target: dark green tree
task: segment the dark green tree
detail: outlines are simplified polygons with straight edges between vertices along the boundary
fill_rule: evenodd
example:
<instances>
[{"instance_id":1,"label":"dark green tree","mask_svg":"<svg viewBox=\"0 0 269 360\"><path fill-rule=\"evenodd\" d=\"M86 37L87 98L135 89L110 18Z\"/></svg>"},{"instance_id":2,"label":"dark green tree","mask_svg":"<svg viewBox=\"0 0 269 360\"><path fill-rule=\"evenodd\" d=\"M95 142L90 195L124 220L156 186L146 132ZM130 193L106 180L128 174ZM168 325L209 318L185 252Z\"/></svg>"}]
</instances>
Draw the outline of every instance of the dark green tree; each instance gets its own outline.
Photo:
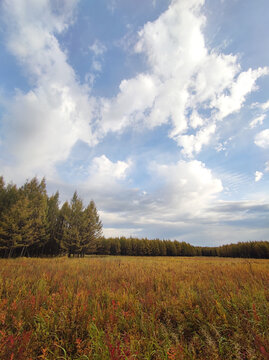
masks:
<instances>
[{"instance_id":1,"label":"dark green tree","mask_svg":"<svg viewBox=\"0 0 269 360\"><path fill-rule=\"evenodd\" d=\"M63 206L62 210L63 222L62 240L61 244L62 248L68 252L68 256L79 254L81 251L81 230L83 226L83 205L82 201L78 196L77 192L75 192L71 200L70 205L66 202Z\"/></svg>"},{"instance_id":2,"label":"dark green tree","mask_svg":"<svg viewBox=\"0 0 269 360\"><path fill-rule=\"evenodd\" d=\"M44 250L44 254L49 255L57 255L60 253L61 249L60 244L60 240L62 235L61 228L60 212L59 205L59 192L57 191L56 193L48 198L47 203L48 208L47 211L47 223L48 239L46 244L45 245Z\"/></svg>"},{"instance_id":3,"label":"dark green tree","mask_svg":"<svg viewBox=\"0 0 269 360\"><path fill-rule=\"evenodd\" d=\"M33 231L33 226L32 211L30 201L26 197L22 196L9 210L5 212L1 219L0 224L0 247L4 252L5 256L21 256L25 255L25 253L29 254L28 249L32 245Z\"/></svg>"},{"instance_id":4,"label":"dark green tree","mask_svg":"<svg viewBox=\"0 0 269 360\"><path fill-rule=\"evenodd\" d=\"M31 225L31 238L28 239L30 248L29 251L34 255L38 255L42 254L44 247L47 242L48 238L47 208L47 202L46 183L44 177L39 183L36 177L31 180L32 181L27 181L20 190L23 196L28 200L31 211L30 221Z\"/></svg>"},{"instance_id":5,"label":"dark green tree","mask_svg":"<svg viewBox=\"0 0 269 360\"><path fill-rule=\"evenodd\" d=\"M92 253L96 252L97 244L101 237L102 233L102 223L99 217L94 201L91 201L89 205L87 206L83 212L83 217L81 226L80 253L81 256Z\"/></svg>"}]
</instances>

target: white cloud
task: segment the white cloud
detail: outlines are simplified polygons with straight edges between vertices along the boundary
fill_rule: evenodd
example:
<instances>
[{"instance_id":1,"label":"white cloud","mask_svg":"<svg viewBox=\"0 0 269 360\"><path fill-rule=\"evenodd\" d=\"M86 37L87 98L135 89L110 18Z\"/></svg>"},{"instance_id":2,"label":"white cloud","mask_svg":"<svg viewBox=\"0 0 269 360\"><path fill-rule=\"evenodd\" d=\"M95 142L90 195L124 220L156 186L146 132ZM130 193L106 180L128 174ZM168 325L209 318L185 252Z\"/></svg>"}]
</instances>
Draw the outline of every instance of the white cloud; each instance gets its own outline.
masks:
<instances>
[{"instance_id":1,"label":"white cloud","mask_svg":"<svg viewBox=\"0 0 269 360\"><path fill-rule=\"evenodd\" d=\"M201 150L203 145L207 145L210 141L211 137L211 135L215 133L216 127L215 123L212 123L207 126L204 127L200 130L194 135L181 135L178 140L178 144L183 147L183 153L187 155L188 157L192 157L194 153L199 153Z\"/></svg>"},{"instance_id":2,"label":"white cloud","mask_svg":"<svg viewBox=\"0 0 269 360\"><path fill-rule=\"evenodd\" d=\"M268 172L269 172L269 162L268 160L265 164L265 170L263 171Z\"/></svg>"},{"instance_id":3,"label":"white cloud","mask_svg":"<svg viewBox=\"0 0 269 360\"><path fill-rule=\"evenodd\" d=\"M99 40L95 40L95 42L88 48L95 54L93 55L98 56L103 55L106 51L107 50L104 44L102 44Z\"/></svg>"},{"instance_id":4,"label":"white cloud","mask_svg":"<svg viewBox=\"0 0 269 360\"><path fill-rule=\"evenodd\" d=\"M196 161L180 161L176 163L164 164L152 162L148 168L151 175L151 183L148 190L129 188L128 175L132 165L131 161L113 163L104 155L94 159L89 174L89 178L80 188L84 199L90 199L93 193L104 225L106 235L110 236L126 234L126 236L133 235L162 236L166 231L166 237L193 227L191 219L196 219L198 224L206 219L208 214L207 209L211 206L222 191L222 184L203 163Z\"/></svg>"},{"instance_id":5,"label":"white cloud","mask_svg":"<svg viewBox=\"0 0 269 360\"><path fill-rule=\"evenodd\" d=\"M262 125L264 120L266 116L267 115L263 114L253 119L249 124L249 126L251 129L256 127L258 125Z\"/></svg>"},{"instance_id":6,"label":"white cloud","mask_svg":"<svg viewBox=\"0 0 269 360\"><path fill-rule=\"evenodd\" d=\"M102 99L102 107L100 117L100 123L99 136L101 137L110 131L121 131L126 125L134 125L145 116L143 115L149 104L153 102L157 92L158 81L146 74L139 74L137 77L129 80L123 80L120 85L120 91L116 98L112 99Z\"/></svg>"},{"instance_id":7,"label":"white cloud","mask_svg":"<svg viewBox=\"0 0 269 360\"><path fill-rule=\"evenodd\" d=\"M269 99L267 102L260 104L261 109L265 111L269 110Z\"/></svg>"},{"instance_id":8,"label":"white cloud","mask_svg":"<svg viewBox=\"0 0 269 360\"><path fill-rule=\"evenodd\" d=\"M183 149L183 153L190 156L201 151L203 147L209 143L212 136L216 131L218 121L240 110L244 104L247 94L257 89L256 82L259 77L268 74L268 68L249 69L242 72L236 56L218 53L212 49L206 47L203 30L206 20L202 12L203 0L174 0L166 11L154 22L149 22L139 31L135 51L144 56L148 64L148 71L138 75L134 78L122 80L118 95L112 99L103 99L103 108L100 115L102 120L99 134L100 138L110 131L121 131L127 126L135 126L138 120L150 128L168 123L172 125L172 129L169 134ZM208 114L206 118L200 115L205 109Z\"/></svg>"},{"instance_id":9,"label":"white cloud","mask_svg":"<svg viewBox=\"0 0 269 360\"><path fill-rule=\"evenodd\" d=\"M35 173L45 168L51 173L56 163L67 159L71 149L78 140L82 140L93 146L110 131L120 132L127 126L138 127L142 124L150 128L167 123L172 125L169 135L183 150L183 154L191 157L201 151L204 146L208 145L217 128L218 121L232 113L240 110L248 93L256 89L256 79L268 72L266 68L241 72L236 56L219 54L206 47L203 32L205 18L202 13L203 0L174 0L169 7L156 21L147 23L139 33L135 50L146 56L149 67L147 73L140 73L135 77L121 82L118 95L111 99L95 99L90 96L90 90L86 85L82 86L77 82L75 72L68 63L66 55L60 47L55 34L64 31L73 20L73 12L77 1L64 2L58 9L53 2L46 0L38 2L13 0L4 3L3 10L6 19L13 18L12 22L6 21L6 27L8 32L7 45L12 54L18 58L31 80L33 87L28 93L19 93L11 100L5 122L6 144L18 161L18 168L27 168L29 172ZM94 53L93 70L97 73L102 70L102 57L107 48L97 39L89 49ZM98 117L94 135L91 129L92 119ZM93 85L95 74L88 74L88 82ZM209 112L208 117L203 117L200 110ZM100 108L97 114L97 103Z\"/></svg>"},{"instance_id":10,"label":"white cloud","mask_svg":"<svg viewBox=\"0 0 269 360\"><path fill-rule=\"evenodd\" d=\"M265 112L268 110L269 110L269 100L264 103L259 103L257 102L252 104L252 108L259 108Z\"/></svg>"},{"instance_id":11,"label":"white cloud","mask_svg":"<svg viewBox=\"0 0 269 360\"><path fill-rule=\"evenodd\" d=\"M131 159L126 162L122 161L118 161L114 163L108 159L105 155L101 155L103 156L93 158L92 164L90 168L90 180L99 185L104 185L104 183L110 184L114 181L126 179L127 172L130 168L132 164Z\"/></svg>"},{"instance_id":12,"label":"white cloud","mask_svg":"<svg viewBox=\"0 0 269 360\"><path fill-rule=\"evenodd\" d=\"M96 72L101 72L102 70L102 65L100 61L94 60L92 63L92 69Z\"/></svg>"},{"instance_id":13,"label":"white cloud","mask_svg":"<svg viewBox=\"0 0 269 360\"><path fill-rule=\"evenodd\" d=\"M146 191L142 188L133 188L129 180L129 176L133 166L132 160L112 162L104 155L94 158L89 169L88 179L84 182L80 184L80 190L86 199L94 193L97 204L99 204L102 215L108 227L112 227L113 224L120 228L133 227L143 228L147 224L158 224L163 223L167 224L180 221L184 222L187 219L206 216L206 210L216 199L223 190L221 180L215 177L209 169L200 161L180 161L170 164L162 164L154 162L150 163L148 170L151 176L149 189Z\"/></svg>"},{"instance_id":14,"label":"white cloud","mask_svg":"<svg viewBox=\"0 0 269 360\"><path fill-rule=\"evenodd\" d=\"M114 228L106 227L103 229L103 233L105 237L123 237L121 236L128 237L133 237L138 236L139 232L143 230L142 229L136 228Z\"/></svg>"},{"instance_id":15,"label":"white cloud","mask_svg":"<svg viewBox=\"0 0 269 360\"><path fill-rule=\"evenodd\" d=\"M263 173L259 171L256 171L255 174L255 182L257 182L261 180L263 176Z\"/></svg>"},{"instance_id":16,"label":"white cloud","mask_svg":"<svg viewBox=\"0 0 269 360\"><path fill-rule=\"evenodd\" d=\"M100 213L107 236L118 236L124 234L128 236L143 236L165 238L176 238L183 241L200 244L205 243L214 245L216 241L220 243L235 242L240 240L238 233L246 235L248 240L261 239L266 234L266 230L269 207L268 202L256 200L252 201L219 201L223 189L221 180L214 176L212 172L201 162L194 160L192 161L179 161L175 163L167 164L152 162L148 170L152 177L151 190L144 192L140 189L130 189L127 181L119 189L113 186L105 187L103 193L101 189L96 199L101 209ZM93 193L89 187L88 192ZM261 222L257 228L257 222Z\"/></svg>"},{"instance_id":17,"label":"white cloud","mask_svg":"<svg viewBox=\"0 0 269 360\"><path fill-rule=\"evenodd\" d=\"M53 175L55 164L68 158L71 149L78 140L82 140L93 146L96 142L89 125L93 116L94 100L89 95L90 89L86 86L82 86L77 82L75 73L67 61L66 55L60 47L55 34L63 31L72 23L74 9L78 1L74 0L58 3L47 0L36 1L32 0L13 0L2 3L2 15L5 19L5 27L7 35L7 46L9 50L20 62L32 85L32 90L26 93L19 92L7 102L7 112L3 120L5 136L4 143L7 152L11 152L16 160L16 169L13 169L14 178L23 172L28 177L39 174Z\"/></svg>"},{"instance_id":18,"label":"white cloud","mask_svg":"<svg viewBox=\"0 0 269 360\"><path fill-rule=\"evenodd\" d=\"M269 148L269 129L265 129L256 135L255 140L255 144L260 147L265 149Z\"/></svg>"},{"instance_id":19,"label":"white cloud","mask_svg":"<svg viewBox=\"0 0 269 360\"><path fill-rule=\"evenodd\" d=\"M95 40L95 41L89 48L92 53L93 53L92 68L93 73L91 73L87 74L88 80L90 80L90 84L93 85L95 79L102 70L104 58L104 55L107 50L107 49L103 43L98 40Z\"/></svg>"},{"instance_id":20,"label":"white cloud","mask_svg":"<svg viewBox=\"0 0 269 360\"><path fill-rule=\"evenodd\" d=\"M163 164L152 163L151 170L161 182L156 193L156 201L161 208L166 208L166 211L161 210L160 217L165 217L173 211L174 215L179 214L187 214L194 217L202 214L202 211L209 206L210 202L223 190L221 180L215 178L210 170L206 168L202 162L195 160L191 161L180 161L174 164L167 165Z\"/></svg>"},{"instance_id":21,"label":"white cloud","mask_svg":"<svg viewBox=\"0 0 269 360\"><path fill-rule=\"evenodd\" d=\"M211 101L211 106L212 106L218 109L217 117L221 119L231 114L240 110L242 105L245 101L247 94L256 89L256 80L260 77L268 74L268 68L259 68L256 70L249 69L249 70L245 72L241 72L236 80L231 84L230 93L229 95L222 94L215 100Z\"/></svg>"},{"instance_id":22,"label":"white cloud","mask_svg":"<svg viewBox=\"0 0 269 360\"><path fill-rule=\"evenodd\" d=\"M204 123L204 119L200 116L196 110L195 110L193 111L192 112L190 118L190 126L194 129L195 129L203 125Z\"/></svg>"}]
</instances>

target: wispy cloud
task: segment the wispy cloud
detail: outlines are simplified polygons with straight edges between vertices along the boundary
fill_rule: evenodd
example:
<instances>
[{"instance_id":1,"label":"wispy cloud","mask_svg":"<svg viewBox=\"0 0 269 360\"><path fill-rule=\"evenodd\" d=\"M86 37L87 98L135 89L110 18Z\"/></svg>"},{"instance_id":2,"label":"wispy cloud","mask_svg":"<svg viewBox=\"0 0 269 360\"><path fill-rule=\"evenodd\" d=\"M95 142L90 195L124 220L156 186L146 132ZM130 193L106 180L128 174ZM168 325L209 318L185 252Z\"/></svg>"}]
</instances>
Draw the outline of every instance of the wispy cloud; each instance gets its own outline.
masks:
<instances>
[{"instance_id":1,"label":"wispy cloud","mask_svg":"<svg viewBox=\"0 0 269 360\"><path fill-rule=\"evenodd\" d=\"M258 126L258 125L262 125L264 120L266 116L265 114L261 114L263 115L259 115L259 116L254 118L249 124L249 127L252 129Z\"/></svg>"},{"instance_id":2,"label":"wispy cloud","mask_svg":"<svg viewBox=\"0 0 269 360\"><path fill-rule=\"evenodd\" d=\"M92 72L86 74L85 79L86 81L90 83L92 87L97 76L99 76L102 71L104 59L104 55L107 50L106 46L101 42L99 40L95 40L93 44L89 47L89 49L93 54L93 56L91 68L92 68Z\"/></svg>"},{"instance_id":3,"label":"wispy cloud","mask_svg":"<svg viewBox=\"0 0 269 360\"><path fill-rule=\"evenodd\" d=\"M262 148L265 149L269 148L269 129L266 129L258 133L255 137L255 143L257 146Z\"/></svg>"},{"instance_id":4,"label":"wispy cloud","mask_svg":"<svg viewBox=\"0 0 269 360\"><path fill-rule=\"evenodd\" d=\"M263 173L259 171L256 171L255 174L255 182L257 182L261 180L263 176Z\"/></svg>"}]
</instances>

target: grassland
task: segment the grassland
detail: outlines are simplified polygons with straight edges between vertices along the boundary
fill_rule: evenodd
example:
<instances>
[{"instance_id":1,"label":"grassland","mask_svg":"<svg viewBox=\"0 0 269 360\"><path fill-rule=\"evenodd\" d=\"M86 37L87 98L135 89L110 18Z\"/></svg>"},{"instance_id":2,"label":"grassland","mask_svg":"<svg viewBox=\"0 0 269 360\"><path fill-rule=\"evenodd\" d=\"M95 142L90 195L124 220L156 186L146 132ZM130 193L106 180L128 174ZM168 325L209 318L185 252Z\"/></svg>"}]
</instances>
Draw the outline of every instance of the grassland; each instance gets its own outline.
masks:
<instances>
[{"instance_id":1,"label":"grassland","mask_svg":"<svg viewBox=\"0 0 269 360\"><path fill-rule=\"evenodd\" d=\"M269 359L269 261L209 258L180 258L94 257L81 259L58 258L54 259L20 259L0 260L0 360L43 359L52 360L61 359L76 360L98 359L102 360L137 359L254 359Z\"/></svg>"}]
</instances>

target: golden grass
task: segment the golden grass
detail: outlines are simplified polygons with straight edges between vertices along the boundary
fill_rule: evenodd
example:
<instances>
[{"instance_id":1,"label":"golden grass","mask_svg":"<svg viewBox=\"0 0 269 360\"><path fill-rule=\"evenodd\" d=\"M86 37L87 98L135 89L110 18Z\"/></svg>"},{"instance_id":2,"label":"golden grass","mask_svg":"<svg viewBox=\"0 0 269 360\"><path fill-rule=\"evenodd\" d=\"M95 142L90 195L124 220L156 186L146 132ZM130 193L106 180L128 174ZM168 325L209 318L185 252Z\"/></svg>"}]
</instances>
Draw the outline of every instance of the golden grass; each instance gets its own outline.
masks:
<instances>
[{"instance_id":1,"label":"golden grass","mask_svg":"<svg viewBox=\"0 0 269 360\"><path fill-rule=\"evenodd\" d=\"M243 359L269 359L269 261L239 259L163 257L158 258L120 257L91 257L82 259L57 258L53 259L20 259L0 260L0 360L42 359L53 360L60 359L77 360L98 359L102 360L135 359Z\"/></svg>"}]
</instances>

